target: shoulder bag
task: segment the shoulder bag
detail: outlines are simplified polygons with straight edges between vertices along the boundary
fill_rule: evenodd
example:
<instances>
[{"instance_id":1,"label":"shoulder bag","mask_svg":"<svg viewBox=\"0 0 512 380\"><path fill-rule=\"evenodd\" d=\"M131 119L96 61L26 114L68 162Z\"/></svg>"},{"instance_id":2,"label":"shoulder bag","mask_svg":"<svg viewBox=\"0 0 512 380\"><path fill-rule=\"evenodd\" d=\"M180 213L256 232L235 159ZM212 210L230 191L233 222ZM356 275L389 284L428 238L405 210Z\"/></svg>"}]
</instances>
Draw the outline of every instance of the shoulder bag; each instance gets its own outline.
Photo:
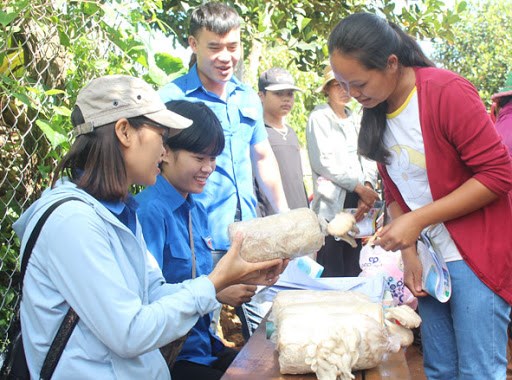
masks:
<instances>
[{"instance_id":1,"label":"shoulder bag","mask_svg":"<svg viewBox=\"0 0 512 380\"><path fill-rule=\"evenodd\" d=\"M23 280L31 253L43 226L45 222L50 215L57 207L66 202L73 200L82 200L75 197L69 197L60 200L51 205L44 213L37 223L27 242L22 259L18 289L19 298L14 308L14 316L8 332L8 339L9 341L0 373L0 378L10 380L30 380L30 375L23 346L19 309L22 296ZM39 378L42 380L50 379L55 369L74 328L78 322L79 318L74 310L70 308L61 324L45 358Z\"/></svg>"}]
</instances>

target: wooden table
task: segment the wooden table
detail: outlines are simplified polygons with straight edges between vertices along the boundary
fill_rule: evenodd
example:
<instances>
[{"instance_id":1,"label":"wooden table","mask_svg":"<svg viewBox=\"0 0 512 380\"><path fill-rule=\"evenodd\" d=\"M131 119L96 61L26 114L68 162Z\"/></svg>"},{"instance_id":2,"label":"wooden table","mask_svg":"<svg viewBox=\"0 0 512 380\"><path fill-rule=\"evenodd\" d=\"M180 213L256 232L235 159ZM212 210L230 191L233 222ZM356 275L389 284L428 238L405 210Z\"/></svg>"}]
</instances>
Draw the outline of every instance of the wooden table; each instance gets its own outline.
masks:
<instances>
[{"instance_id":1,"label":"wooden table","mask_svg":"<svg viewBox=\"0 0 512 380\"><path fill-rule=\"evenodd\" d=\"M279 373L278 355L275 350L275 346L266 336L265 322L262 322L255 332L244 346L233 362L227 370L221 380L316 380L315 374L299 375L283 375ZM377 367L369 370L358 371L354 374L357 380L409 380L411 378L403 350L394 354L389 354L385 360Z\"/></svg>"}]
</instances>

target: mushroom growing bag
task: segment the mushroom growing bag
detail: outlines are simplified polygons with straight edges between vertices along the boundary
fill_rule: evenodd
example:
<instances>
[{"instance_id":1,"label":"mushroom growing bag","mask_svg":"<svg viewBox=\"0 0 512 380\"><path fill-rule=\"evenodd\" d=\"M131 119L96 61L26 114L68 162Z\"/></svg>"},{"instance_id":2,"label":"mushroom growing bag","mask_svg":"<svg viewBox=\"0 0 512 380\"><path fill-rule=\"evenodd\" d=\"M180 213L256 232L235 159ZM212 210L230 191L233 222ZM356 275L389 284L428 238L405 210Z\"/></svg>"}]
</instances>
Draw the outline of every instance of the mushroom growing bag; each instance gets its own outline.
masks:
<instances>
[{"instance_id":1,"label":"mushroom growing bag","mask_svg":"<svg viewBox=\"0 0 512 380\"><path fill-rule=\"evenodd\" d=\"M371 302L369 298L361 293L346 291L326 291L292 290L280 292L276 297L272 309L275 327L274 339L279 356L280 372L284 374L298 374L315 372L319 380L353 379L352 370L372 368L381 363L388 352L397 352L400 348L400 337L389 334L386 327L382 304Z\"/></svg>"},{"instance_id":2,"label":"mushroom growing bag","mask_svg":"<svg viewBox=\"0 0 512 380\"><path fill-rule=\"evenodd\" d=\"M241 231L244 237L240 254L243 259L249 262L258 262L271 260L277 258L294 258L317 252L324 245L325 237L321 223L315 213L307 208L299 208L284 213L229 224L228 231L231 242L237 232Z\"/></svg>"}]
</instances>

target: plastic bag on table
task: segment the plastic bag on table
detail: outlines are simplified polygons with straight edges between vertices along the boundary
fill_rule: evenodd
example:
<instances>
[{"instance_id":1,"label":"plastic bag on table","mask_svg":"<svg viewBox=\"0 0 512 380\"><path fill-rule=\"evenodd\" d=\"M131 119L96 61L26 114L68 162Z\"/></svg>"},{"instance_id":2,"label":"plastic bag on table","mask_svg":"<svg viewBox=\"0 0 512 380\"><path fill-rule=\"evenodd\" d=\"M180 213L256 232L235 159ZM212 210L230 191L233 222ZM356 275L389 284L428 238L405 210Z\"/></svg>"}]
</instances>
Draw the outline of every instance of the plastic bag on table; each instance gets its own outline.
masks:
<instances>
[{"instance_id":1,"label":"plastic bag on table","mask_svg":"<svg viewBox=\"0 0 512 380\"><path fill-rule=\"evenodd\" d=\"M393 306L405 304L415 309L417 305L417 300L405 285L403 275L403 264L400 250L394 251L387 251L379 246L375 246L368 242L361 250L359 262L361 270L360 277L370 277L379 274L383 274L386 282L386 290L392 295Z\"/></svg>"}]
</instances>

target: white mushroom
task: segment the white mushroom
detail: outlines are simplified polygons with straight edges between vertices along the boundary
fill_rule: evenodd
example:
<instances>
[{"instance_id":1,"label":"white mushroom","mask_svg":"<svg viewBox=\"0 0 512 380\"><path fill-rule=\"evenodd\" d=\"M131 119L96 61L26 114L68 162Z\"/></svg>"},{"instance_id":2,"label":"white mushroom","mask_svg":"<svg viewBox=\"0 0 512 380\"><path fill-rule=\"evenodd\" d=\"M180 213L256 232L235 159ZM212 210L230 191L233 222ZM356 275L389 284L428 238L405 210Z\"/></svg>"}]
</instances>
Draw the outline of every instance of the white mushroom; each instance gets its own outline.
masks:
<instances>
[{"instance_id":1,"label":"white mushroom","mask_svg":"<svg viewBox=\"0 0 512 380\"><path fill-rule=\"evenodd\" d=\"M353 236L359 232L354 216L352 214L344 212L340 212L328 223L327 228L327 233L350 244L354 249L357 245L357 244Z\"/></svg>"},{"instance_id":2,"label":"white mushroom","mask_svg":"<svg viewBox=\"0 0 512 380\"><path fill-rule=\"evenodd\" d=\"M401 347L406 347L410 346L413 342L414 338L413 332L409 329L399 325L397 323L387 320L385 322L390 337L395 338L399 343Z\"/></svg>"},{"instance_id":3,"label":"white mushroom","mask_svg":"<svg viewBox=\"0 0 512 380\"><path fill-rule=\"evenodd\" d=\"M399 305L401 306L391 307L386 310L384 316L386 320L396 321L402 326L409 329L418 327L421 323L421 318L413 309L406 305Z\"/></svg>"},{"instance_id":4,"label":"white mushroom","mask_svg":"<svg viewBox=\"0 0 512 380\"><path fill-rule=\"evenodd\" d=\"M352 370L372 368L381 363L386 352L397 352L400 348L400 337L390 336L384 324L382 304L371 302L367 296L356 292L296 290L298 291L282 291L277 295L272 308L272 314L276 329L274 338L279 355L279 362L281 374L297 374L315 372L319 380L353 379Z\"/></svg>"}]
</instances>

